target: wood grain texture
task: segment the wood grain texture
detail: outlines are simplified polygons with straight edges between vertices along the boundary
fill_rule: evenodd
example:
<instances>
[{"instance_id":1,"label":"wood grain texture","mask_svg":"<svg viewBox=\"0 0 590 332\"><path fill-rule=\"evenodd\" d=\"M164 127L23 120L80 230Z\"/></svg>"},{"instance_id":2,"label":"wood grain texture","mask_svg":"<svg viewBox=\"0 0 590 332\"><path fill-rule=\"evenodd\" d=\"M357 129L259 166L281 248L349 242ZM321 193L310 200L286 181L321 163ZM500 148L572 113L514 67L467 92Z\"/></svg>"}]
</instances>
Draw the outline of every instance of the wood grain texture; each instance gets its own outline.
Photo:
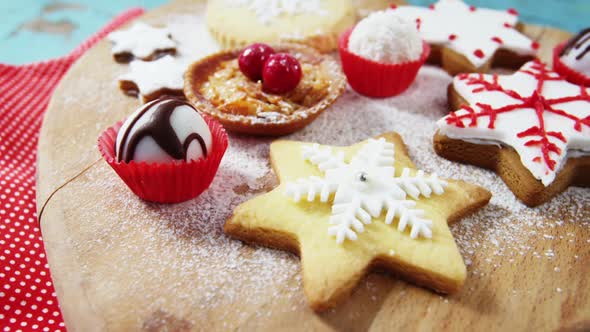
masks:
<instances>
[{"instance_id":1,"label":"wood grain texture","mask_svg":"<svg viewBox=\"0 0 590 332\"><path fill-rule=\"evenodd\" d=\"M69 331L107 331L266 330L286 329L311 331L474 330L538 331L565 330L580 331L590 329L590 261L590 253L586 241L590 236L590 230L570 222L557 212L545 218L564 221L563 226L547 229L546 234L553 237L552 250L571 254L558 256L553 261L536 259L530 256L516 256L498 267L481 263L494 257L493 247L483 247L475 254L469 267L470 272L463 290L456 295L443 297L384 274L374 273L365 278L347 301L333 310L318 316L307 307L300 285L299 270L291 270L283 282L271 282L257 292L258 302L249 305L249 289L259 287L254 280L238 285L245 291L236 297L218 299L215 306L211 306L211 296L216 296L229 284L199 269L180 271L174 268L193 261L188 255L202 239L197 227L179 227L170 216L163 214L157 206L138 202L121 182L108 190L91 190L105 178L116 176L101 159L96 148L96 139L104 128L123 118L138 105L137 101L121 94L112 78L125 68L111 61L108 42L101 42L78 62L60 83L47 112L39 144L38 206L45 245L56 289ZM547 61L551 47L569 35L547 28L528 26L526 31L542 44L542 58ZM166 14L193 12L203 7L188 0L180 0L146 15L144 19L154 22ZM545 244L532 236L524 244L541 253L548 249ZM242 245L238 250L246 265L254 249ZM204 277L218 292L207 293L198 287ZM297 267L298 259L293 256L284 256L285 263ZM199 262L199 266L216 264L214 256ZM586 206L576 218L589 218L590 212ZM482 224L472 235L477 236L489 230ZM556 292L554 284L564 285L563 290ZM562 266L560 273L553 272L556 265ZM174 234L172 241L162 233Z\"/></svg>"}]
</instances>

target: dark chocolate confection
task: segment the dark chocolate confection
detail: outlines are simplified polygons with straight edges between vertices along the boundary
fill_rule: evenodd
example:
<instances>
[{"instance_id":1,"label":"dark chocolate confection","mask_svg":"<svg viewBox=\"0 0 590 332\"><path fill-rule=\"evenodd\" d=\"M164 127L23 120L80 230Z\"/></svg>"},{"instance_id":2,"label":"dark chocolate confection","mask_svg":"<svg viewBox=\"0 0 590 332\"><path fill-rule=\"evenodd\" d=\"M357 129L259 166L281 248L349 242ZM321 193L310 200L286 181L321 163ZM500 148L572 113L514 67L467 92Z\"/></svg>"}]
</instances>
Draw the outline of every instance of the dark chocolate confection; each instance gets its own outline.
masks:
<instances>
[{"instance_id":1,"label":"dark chocolate confection","mask_svg":"<svg viewBox=\"0 0 590 332\"><path fill-rule=\"evenodd\" d=\"M576 50L585 45L585 49L576 56L576 60L580 60L590 52L590 28L586 28L573 38L569 40L561 52L560 57L569 54L572 50L576 49Z\"/></svg>"},{"instance_id":2,"label":"dark chocolate confection","mask_svg":"<svg viewBox=\"0 0 590 332\"><path fill-rule=\"evenodd\" d=\"M162 98L144 105L142 110L132 119L130 124L124 133L116 155L119 162L131 162L136 148L139 143L144 137L148 136L152 137L159 146L174 159L181 160L186 160L186 156L188 148L194 139L198 141L205 157L207 153L206 145L201 135L197 133L191 133L182 143L179 139L171 123L170 118L173 112L177 107L186 105L197 112L192 105L180 99L174 98ZM136 123L143 115L154 107L156 108L152 115L146 123L132 133Z\"/></svg>"}]
</instances>

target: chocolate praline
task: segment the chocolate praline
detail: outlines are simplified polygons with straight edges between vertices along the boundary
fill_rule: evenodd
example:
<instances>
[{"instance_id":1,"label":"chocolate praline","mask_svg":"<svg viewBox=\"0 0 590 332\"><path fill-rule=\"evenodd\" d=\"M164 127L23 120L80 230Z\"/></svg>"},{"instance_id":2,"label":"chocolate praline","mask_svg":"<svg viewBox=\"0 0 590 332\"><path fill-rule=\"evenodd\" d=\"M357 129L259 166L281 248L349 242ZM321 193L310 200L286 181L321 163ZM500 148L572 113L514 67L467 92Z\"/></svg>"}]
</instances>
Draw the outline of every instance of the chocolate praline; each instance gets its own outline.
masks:
<instances>
[{"instance_id":1,"label":"chocolate praline","mask_svg":"<svg viewBox=\"0 0 590 332\"><path fill-rule=\"evenodd\" d=\"M590 77L590 28L586 28L577 35L568 41L563 48L560 54L560 58L562 62L572 69L585 75Z\"/></svg>"},{"instance_id":2,"label":"chocolate praline","mask_svg":"<svg viewBox=\"0 0 590 332\"><path fill-rule=\"evenodd\" d=\"M122 162L131 162L165 163L175 161L189 161L204 158L210 153L212 146L212 136L207 124L195 108L187 102L177 98L166 97L149 102L138 109L124 122L117 135L115 150L117 161Z\"/></svg>"}]
</instances>

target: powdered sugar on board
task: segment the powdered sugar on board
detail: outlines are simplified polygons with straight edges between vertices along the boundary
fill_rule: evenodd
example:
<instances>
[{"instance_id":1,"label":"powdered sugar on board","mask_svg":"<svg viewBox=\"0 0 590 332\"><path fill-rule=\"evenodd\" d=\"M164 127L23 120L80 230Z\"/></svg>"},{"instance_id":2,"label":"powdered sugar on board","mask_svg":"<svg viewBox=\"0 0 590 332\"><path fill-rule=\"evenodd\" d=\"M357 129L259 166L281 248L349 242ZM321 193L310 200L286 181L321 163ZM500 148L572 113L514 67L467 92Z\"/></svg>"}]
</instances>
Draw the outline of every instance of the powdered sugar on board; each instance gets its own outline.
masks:
<instances>
[{"instance_id":1,"label":"powdered sugar on board","mask_svg":"<svg viewBox=\"0 0 590 332\"><path fill-rule=\"evenodd\" d=\"M88 276L88 283L99 288L106 287L113 289L121 286L122 280L133 281L118 292L130 303L150 303L149 312L163 311L176 313L180 310L203 314L200 320L207 321L211 311L219 310L218 320L240 321L246 313L233 308L238 298L241 305L257 307L277 296L283 296L294 299L304 307L303 293L300 285L298 261L290 254L258 247L251 247L224 235L222 228L223 222L246 195L236 194L234 189L245 181L255 183L257 178L263 176L268 167L264 145L252 146L250 142L236 142L232 144L233 150L224 157L224 167L218 172L218 179L207 192L195 200L175 205L162 205L145 203L132 194L122 182L106 165L95 167L85 174L85 182L72 184L70 188L86 192L99 189L99 206L87 201L77 202L85 220L93 220L84 226L84 240L75 243L75 251L85 253L86 257L92 256L115 257L107 268L98 268L92 263L82 265L82 273ZM120 308L107 305L98 309L108 317L115 315ZM129 307L127 314L139 317L144 308ZM95 257L87 260L95 262Z\"/></svg>"}]
</instances>

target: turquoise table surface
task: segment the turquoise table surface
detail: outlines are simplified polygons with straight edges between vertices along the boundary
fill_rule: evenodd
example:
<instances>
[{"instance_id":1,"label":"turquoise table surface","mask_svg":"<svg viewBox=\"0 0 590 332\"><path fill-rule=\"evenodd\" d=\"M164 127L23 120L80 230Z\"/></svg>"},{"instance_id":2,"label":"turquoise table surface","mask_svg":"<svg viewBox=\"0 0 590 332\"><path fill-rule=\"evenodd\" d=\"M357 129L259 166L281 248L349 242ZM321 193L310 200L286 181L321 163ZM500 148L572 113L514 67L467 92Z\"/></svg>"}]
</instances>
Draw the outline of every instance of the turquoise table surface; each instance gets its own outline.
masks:
<instances>
[{"instance_id":1,"label":"turquoise table surface","mask_svg":"<svg viewBox=\"0 0 590 332\"><path fill-rule=\"evenodd\" d=\"M156 7L168 1L165 0L21 0L17 1L7 0L0 0L0 63L21 64L48 59L66 54L106 23L114 16L127 8L138 6L148 9ZM590 0L466 0L471 4L482 7L501 8L515 7L520 13L523 21L530 23L550 25L574 32L590 25ZM433 0L410 0L411 3L425 5L434 2Z\"/></svg>"}]
</instances>

